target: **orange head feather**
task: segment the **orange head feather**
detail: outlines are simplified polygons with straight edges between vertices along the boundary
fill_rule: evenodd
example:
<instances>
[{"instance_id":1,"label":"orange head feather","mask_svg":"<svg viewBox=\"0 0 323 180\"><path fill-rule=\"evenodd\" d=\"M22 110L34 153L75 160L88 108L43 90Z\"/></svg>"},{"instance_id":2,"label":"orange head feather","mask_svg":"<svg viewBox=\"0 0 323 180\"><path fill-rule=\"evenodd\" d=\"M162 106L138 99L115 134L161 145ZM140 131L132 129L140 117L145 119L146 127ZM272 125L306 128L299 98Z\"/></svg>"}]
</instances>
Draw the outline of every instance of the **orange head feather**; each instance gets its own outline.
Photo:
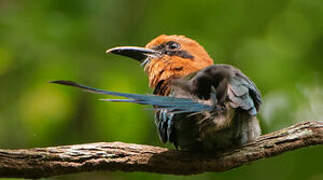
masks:
<instances>
[{"instance_id":1,"label":"orange head feather","mask_svg":"<svg viewBox=\"0 0 323 180\"><path fill-rule=\"evenodd\" d=\"M164 81L166 82L171 79L185 76L191 73L202 69L213 64L213 60L212 59L201 45L195 41L191 39L181 35L161 35L154 39L145 46L146 48L151 49L162 52L162 55L150 59L150 60L145 66L145 71L148 75L149 79L149 84L151 88L156 88L159 82Z\"/></svg>"}]
</instances>

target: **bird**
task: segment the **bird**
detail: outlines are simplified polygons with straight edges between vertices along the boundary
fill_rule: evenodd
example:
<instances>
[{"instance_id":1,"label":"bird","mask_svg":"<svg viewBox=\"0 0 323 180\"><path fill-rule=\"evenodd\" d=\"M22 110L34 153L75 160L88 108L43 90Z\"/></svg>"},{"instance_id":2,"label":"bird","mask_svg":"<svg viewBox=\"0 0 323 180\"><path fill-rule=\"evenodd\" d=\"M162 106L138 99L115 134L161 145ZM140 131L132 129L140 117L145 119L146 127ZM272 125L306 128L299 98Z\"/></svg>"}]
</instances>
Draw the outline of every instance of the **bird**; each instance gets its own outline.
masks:
<instances>
[{"instance_id":1,"label":"bird","mask_svg":"<svg viewBox=\"0 0 323 180\"><path fill-rule=\"evenodd\" d=\"M219 152L235 148L252 141L261 135L261 129L257 117L262 101L261 93L253 82L243 73L237 68L233 66L225 64L214 64L213 60L204 48L196 41L182 35L159 35L148 43L144 47L132 46L119 46L107 50L106 54L113 54L127 57L135 60L139 62L148 76L149 82L149 87L153 89L153 93L148 95L114 92L90 87L71 81L60 80L51 82L54 83L76 87L94 93L123 97L123 99L101 99L105 101L134 103L139 104L152 105L154 110L154 117L157 130L160 140L164 143L172 143L177 150L200 152Z\"/></svg>"}]
</instances>

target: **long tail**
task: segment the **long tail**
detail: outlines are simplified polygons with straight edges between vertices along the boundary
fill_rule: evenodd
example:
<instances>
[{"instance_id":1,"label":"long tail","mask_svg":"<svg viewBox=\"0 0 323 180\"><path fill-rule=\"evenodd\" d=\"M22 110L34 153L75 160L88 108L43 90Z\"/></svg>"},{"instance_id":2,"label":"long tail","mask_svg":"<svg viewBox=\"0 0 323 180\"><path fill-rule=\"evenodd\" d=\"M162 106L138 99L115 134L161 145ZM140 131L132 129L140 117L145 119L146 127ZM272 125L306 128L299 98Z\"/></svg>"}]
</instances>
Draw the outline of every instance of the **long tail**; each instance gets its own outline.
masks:
<instances>
[{"instance_id":1,"label":"long tail","mask_svg":"<svg viewBox=\"0 0 323 180\"><path fill-rule=\"evenodd\" d=\"M98 89L79 84L72 81L59 80L57 81L52 81L49 83L54 83L64 85L75 87L79 88L92 93L110 95L114 96L123 97L127 99L102 99L103 101L120 102L126 102L140 104L157 106L159 108L163 109L176 110L180 112L194 112L209 111L214 110L214 107L208 105L202 104L192 99L184 98L180 98L165 96L149 95L145 95L126 93L115 92Z\"/></svg>"}]
</instances>

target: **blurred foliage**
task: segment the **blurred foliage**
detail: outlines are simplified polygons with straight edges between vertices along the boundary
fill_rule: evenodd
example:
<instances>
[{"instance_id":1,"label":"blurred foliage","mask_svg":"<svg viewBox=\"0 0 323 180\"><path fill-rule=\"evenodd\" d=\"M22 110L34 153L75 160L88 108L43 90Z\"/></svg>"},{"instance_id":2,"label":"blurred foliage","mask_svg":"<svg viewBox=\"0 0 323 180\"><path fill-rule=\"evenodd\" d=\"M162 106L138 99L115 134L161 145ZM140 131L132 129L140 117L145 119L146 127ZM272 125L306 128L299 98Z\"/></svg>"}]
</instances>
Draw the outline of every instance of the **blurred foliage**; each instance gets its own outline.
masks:
<instances>
[{"instance_id":1,"label":"blurred foliage","mask_svg":"<svg viewBox=\"0 0 323 180\"><path fill-rule=\"evenodd\" d=\"M215 63L227 63L237 66L255 81L264 96L264 103L260 117L264 133L276 130L300 121L311 120L323 120L322 112L323 106L323 59L323 0L292 0L280 1L252 0L240 1L236 0L176 1L166 0L160 1L136 0L30 0L0 0L0 142L1 148L26 148L104 141L119 141L160 145L153 122L152 112L139 105L115 104L97 101L101 97L76 90L47 83L52 80L64 79L73 80L94 86L111 90L125 92L144 93L151 92L147 86L147 79L141 67L135 62L125 58L103 54L107 48L122 45L144 45L159 34L183 34L196 40L202 44L215 60ZM311 147L279 156L271 159L259 161L250 165L222 173L206 173L198 176L182 177L144 173L100 172L64 176L51 179L177 179L230 179L235 178L252 180L257 179L305 179L314 180L323 179L322 156L322 147Z\"/></svg>"}]
</instances>

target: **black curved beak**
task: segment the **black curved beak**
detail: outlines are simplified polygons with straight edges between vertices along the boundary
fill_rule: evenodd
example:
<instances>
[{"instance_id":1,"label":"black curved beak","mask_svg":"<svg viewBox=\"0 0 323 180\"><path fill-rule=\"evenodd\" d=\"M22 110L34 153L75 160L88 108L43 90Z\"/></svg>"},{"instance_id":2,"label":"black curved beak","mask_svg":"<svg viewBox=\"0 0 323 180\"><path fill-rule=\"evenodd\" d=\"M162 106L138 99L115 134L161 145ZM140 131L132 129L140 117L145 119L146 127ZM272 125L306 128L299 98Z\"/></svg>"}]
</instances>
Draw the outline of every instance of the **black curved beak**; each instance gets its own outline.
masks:
<instances>
[{"instance_id":1,"label":"black curved beak","mask_svg":"<svg viewBox=\"0 0 323 180\"><path fill-rule=\"evenodd\" d=\"M115 54L125 56L133 59L138 61L142 63L149 57L156 57L160 55L160 52L150 49L146 48L131 46L124 46L122 47L117 47L109 49L105 52L108 54Z\"/></svg>"}]
</instances>

